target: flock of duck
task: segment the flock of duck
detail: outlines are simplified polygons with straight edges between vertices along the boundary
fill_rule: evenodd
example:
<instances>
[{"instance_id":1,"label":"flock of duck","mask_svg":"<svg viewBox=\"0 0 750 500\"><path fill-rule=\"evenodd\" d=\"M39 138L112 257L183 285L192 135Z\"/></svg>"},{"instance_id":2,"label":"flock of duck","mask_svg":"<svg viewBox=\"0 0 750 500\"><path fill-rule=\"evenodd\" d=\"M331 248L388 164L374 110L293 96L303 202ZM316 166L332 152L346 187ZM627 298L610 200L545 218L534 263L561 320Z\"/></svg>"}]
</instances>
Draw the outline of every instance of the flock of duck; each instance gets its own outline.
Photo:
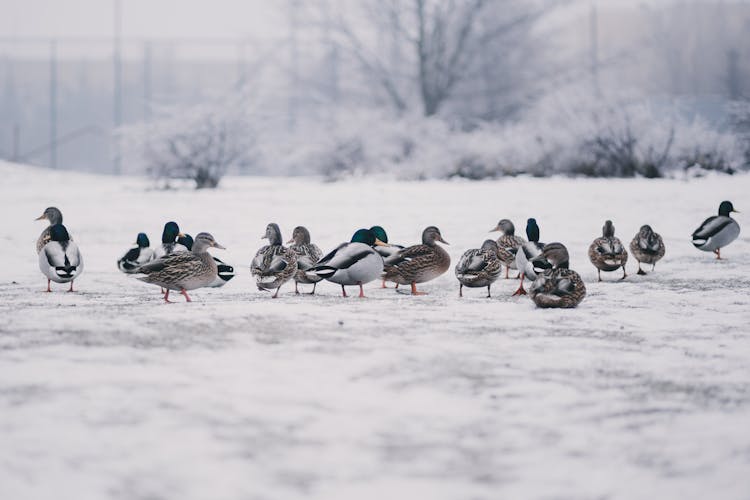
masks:
<instances>
[{"instance_id":1,"label":"flock of duck","mask_svg":"<svg viewBox=\"0 0 750 500\"><path fill-rule=\"evenodd\" d=\"M380 226L357 230L349 241L341 244L326 255L311 240L310 232L303 226L296 227L285 247L279 225L270 222L263 237L269 243L258 250L251 264L251 272L259 290L273 290L275 299L284 284L293 280L298 295L300 284L314 285L310 294L314 294L318 281L327 280L341 286L342 296L347 297L346 286L359 286L359 297L365 297L363 285L379 279L385 289L388 282L410 286L412 295L423 295L416 287L445 273L450 268L450 256L438 243L448 244L437 227L429 226L422 232L422 243L406 247L389 243L386 231ZM463 288L487 288L487 297L491 297L491 286L501 275L504 266L506 280L511 270L517 271L519 286L513 295L529 295L536 305L543 308L575 308L586 296L586 287L580 275L569 267L569 250L560 242L541 244L539 226L534 218L527 220L525 239L516 235L514 223L507 219L502 219L492 231L502 232L498 240L488 239L479 248L466 250L454 268L459 283L459 296L463 296ZM138 279L161 287L164 300L168 302L170 290L180 292L189 303L188 291L203 287L221 287L234 277L234 268L208 253L209 248L223 248L210 233L201 232L194 238L182 233L174 221L164 225L161 245L152 250L147 234L139 233L135 244L118 261L118 268L124 273L137 275ZM80 250L65 228L61 210L49 206L37 220L47 220L49 224L40 235L36 245L40 269L47 278L47 292L51 292L50 282L70 283L69 291L73 292L73 281L83 273L83 260ZM736 211L730 201L724 201L719 206L718 215L707 218L692 234L692 243L698 249L715 253L717 259L721 258L720 250L738 237L741 228L729 214ZM622 280L628 276L625 268L629 253L615 234L614 225L608 219L603 226L602 235L591 243L587 253L601 280L601 273L622 270ZM629 244L630 251L638 263L638 274L645 274L640 264L651 264L652 270L665 253L664 240L648 225L643 225ZM530 280L529 292L524 287L524 280Z\"/></svg>"}]
</instances>

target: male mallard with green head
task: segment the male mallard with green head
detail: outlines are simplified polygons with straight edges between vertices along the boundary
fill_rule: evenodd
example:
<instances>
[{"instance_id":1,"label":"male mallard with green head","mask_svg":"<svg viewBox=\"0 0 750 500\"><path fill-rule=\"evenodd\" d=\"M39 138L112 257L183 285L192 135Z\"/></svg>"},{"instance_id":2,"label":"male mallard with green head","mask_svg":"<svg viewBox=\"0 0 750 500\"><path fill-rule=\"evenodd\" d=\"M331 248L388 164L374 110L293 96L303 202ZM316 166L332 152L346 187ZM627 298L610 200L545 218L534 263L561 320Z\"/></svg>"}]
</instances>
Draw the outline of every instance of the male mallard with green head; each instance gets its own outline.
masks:
<instances>
[{"instance_id":1,"label":"male mallard with green head","mask_svg":"<svg viewBox=\"0 0 750 500\"><path fill-rule=\"evenodd\" d=\"M444 249L437 245L437 241L448 244L442 237L439 229L434 226L429 226L423 231L421 244L408 247L401 250L394 255L385 260L383 279L404 285L410 285L412 295L423 295L427 293L417 291L416 284L429 281L446 272L450 265L450 256Z\"/></svg>"},{"instance_id":2,"label":"male mallard with green head","mask_svg":"<svg viewBox=\"0 0 750 500\"><path fill-rule=\"evenodd\" d=\"M695 247L703 251L710 251L715 253L717 260L721 258L720 250L735 240L739 235L740 231L740 227L736 220L730 217L730 213L737 212L730 201L722 201L719 207L718 215L707 218L692 234L692 242Z\"/></svg>"},{"instance_id":3,"label":"male mallard with green head","mask_svg":"<svg viewBox=\"0 0 750 500\"><path fill-rule=\"evenodd\" d=\"M42 248L38 255L39 268L48 280L47 292L51 292L50 282L54 281L58 283L70 283L69 292L73 292L73 282L83 271L83 260L79 248L71 239L65 227L61 224L55 224L50 227L49 235L50 239Z\"/></svg>"}]
</instances>

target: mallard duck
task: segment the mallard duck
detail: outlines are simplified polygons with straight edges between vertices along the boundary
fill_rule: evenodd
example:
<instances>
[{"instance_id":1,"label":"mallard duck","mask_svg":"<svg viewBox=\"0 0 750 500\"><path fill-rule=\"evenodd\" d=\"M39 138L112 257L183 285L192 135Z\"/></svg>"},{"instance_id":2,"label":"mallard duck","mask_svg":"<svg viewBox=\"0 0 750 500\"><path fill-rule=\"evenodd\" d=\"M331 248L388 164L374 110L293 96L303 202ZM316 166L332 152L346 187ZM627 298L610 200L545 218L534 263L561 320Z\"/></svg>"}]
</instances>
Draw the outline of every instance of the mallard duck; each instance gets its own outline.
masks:
<instances>
[{"instance_id":1,"label":"mallard duck","mask_svg":"<svg viewBox=\"0 0 750 500\"><path fill-rule=\"evenodd\" d=\"M738 236L740 232L740 226L729 214L733 212L740 213L733 206L730 201L722 201L719 207L718 215L707 218L692 234L692 241L694 246L703 251L711 251L715 253L717 259L721 259L720 250L735 240Z\"/></svg>"},{"instance_id":2,"label":"mallard duck","mask_svg":"<svg viewBox=\"0 0 750 500\"><path fill-rule=\"evenodd\" d=\"M276 289L273 298L277 298L280 287L286 282L293 278L298 268L297 259L297 254L289 248L284 247L280 228L275 222L267 225L265 234L261 239L268 238L269 244L258 250L251 264L251 273L255 278L258 289L262 291Z\"/></svg>"},{"instance_id":3,"label":"mallard duck","mask_svg":"<svg viewBox=\"0 0 750 500\"><path fill-rule=\"evenodd\" d=\"M138 267L151 261L154 257L154 251L150 248L150 241L145 233L139 233L137 236L135 246L127 251L117 262L119 270L127 274L133 274Z\"/></svg>"},{"instance_id":4,"label":"mallard duck","mask_svg":"<svg viewBox=\"0 0 750 500\"><path fill-rule=\"evenodd\" d=\"M73 283L83 271L83 260L78 246L71 240L66 228L61 224L54 224L49 230L50 241L46 243L38 255L39 267L41 271L47 278L48 284L46 292L51 292L50 282L54 281L58 283L70 283L69 292L74 292Z\"/></svg>"},{"instance_id":5,"label":"mallard duck","mask_svg":"<svg viewBox=\"0 0 750 500\"><path fill-rule=\"evenodd\" d=\"M628 253L621 241L615 235L615 229L612 221L607 220L602 229L602 236L595 239L591 244L588 250L588 254L591 262L597 268L598 276L598 281L602 282L601 275L601 271L610 272L614 271L622 267L623 273L621 280L627 277L625 265L628 259Z\"/></svg>"},{"instance_id":6,"label":"mallard duck","mask_svg":"<svg viewBox=\"0 0 750 500\"><path fill-rule=\"evenodd\" d=\"M643 225L630 243L630 250L638 262L638 269L637 274L642 275L647 273L641 269L641 263L652 264L652 272L655 267L655 263L663 257L665 253L665 246L662 237L657 233L655 233L649 225Z\"/></svg>"},{"instance_id":7,"label":"mallard duck","mask_svg":"<svg viewBox=\"0 0 750 500\"><path fill-rule=\"evenodd\" d=\"M498 278L501 273L502 267L501 262L498 256L498 244L493 240L488 239L482 244L481 248L467 250L462 256L455 268L455 274L460 284L459 293L459 297L462 297L462 290L464 286L472 288L487 287L487 298L491 298L491 286Z\"/></svg>"},{"instance_id":8,"label":"mallard duck","mask_svg":"<svg viewBox=\"0 0 750 500\"><path fill-rule=\"evenodd\" d=\"M307 273L319 276L327 280L341 285L343 297L347 297L345 286L359 286L359 297L365 297L362 286L378 278L383 270L383 258L374 250L373 246L381 246L386 244L376 238L375 234L370 229L359 229L354 234L349 242L340 245L317 262Z\"/></svg>"},{"instance_id":9,"label":"mallard duck","mask_svg":"<svg viewBox=\"0 0 750 500\"><path fill-rule=\"evenodd\" d=\"M215 288L224 286L225 284L235 276L234 270L232 266L224 262L215 256L211 255L217 266L217 278L212 283L206 286ZM192 250L194 240L190 234L185 233L177 239L177 243L184 246L189 250Z\"/></svg>"},{"instance_id":10,"label":"mallard duck","mask_svg":"<svg viewBox=\"0 0 750 500\"><path fill-rule=\"evenodd\" d=\"M289 247L297 256L297 271L294 276L295 284L295 294L299 294L298 284L313 284L313 289L310 295L314 294L318 282L324 278L315 274L306 273L319 261L322 256L322 252L319 247L311 242L311 238L309 230L303 226L297 226L293 231L292 237L286 244L293 244Z\"/></svg>"},{"instance_id":11,"label":"mallard duck","mask_svg":"<svg viewBox=\"0 0 750 500\"><path fill-rule=\"evenodd\" d=\"M197 235L191 251L185 251L169 254L137 268L136 273L146 275L137 277L139 280L160 286L166 290L164 301L169 302L169 290L178 291L184 296L187 302L192 302L186 291L209 286L217 277L217 267L214 260L207 250L212 247L222 249L226 248L216 242L211 234L203 232Z\"/></svg>"},{"instance_id":12,"label":"mallard duck","mask_svg":"<svg viewBox=\"0 0 750 500\"><path fill-rule=\"evenodd\" d=\"M178 238L184 237L183 233L181 233L179 227L176 222L172 221L165 224L162 235L162 242L160 246L156 247L154 252L156 259L178 252L184 252L188 251L188 248L177 242Z\"/></svg>"},{"instance_id":13,"label":"mallard duck","mask_svg":"<svg viewBox=\"0 0 750 500\"><path fill-rule=\"evenodd\" d=\"M546 245L541 255L534 259L534 263L539 267L546 267L547 263L551 266L540 273L530 287L530 297L539 308L574 308L582 301L586 294L586 289L582 279L578 273L569 269L569 257L567 249L563 244L555 242Z\"/></svg>"},{"instance_id":14,"label":"mallard duck","mask_svg":"<svg viewBox=\"0 0 750 500\"><path fill-rule=\"evenodd\" d=\"M498 251L498 256L506 268L505 278L509 280L509 269L517 269L516 262L516 254L519 247L527 242L524 238L515 235L515 227L511 220L503 219L498 222L496 227L489 232L501 231L504 233L497 239Z\"/></svg>"},{"instance_id":15,"label":"mallard duck","mask_svg":"<svg viewBox=\"0 0 750 500\"><path fill-rule=\"evenodd\" d=\"M531 261L540 255L544 247L544 243L539 243L540 230L534 217L527 220L526 231L528 241L524 243L517 249L515 262L520 276L519 288L513 294L513 296L520 295L526 295L527 293L523 286L524 279L535 280L537 276L537 271Z\"/></svg>"},{"instance_id":16,"label":"mallard duck","mask_svg":"<svg viewBox=\"0 0 750 500\"><path fill-rule=\"evenodd\" d=\"M385 260L404 248L404 246L389 243L388 237L386 232L382 226L372 226L370 229L375 235L378 240L386 244L387 245L379 245L374 247L377 253ZM382 281L381 288L387 288L386 281L384 278ZM398 288L398 284L396 284L396 288Z\"/></svg>"},{"instance_id":17,"label":"mallard duck","mask_svg":"<svg viewBox=\"0 0 750 500\"><path fill-rule=\"evenodd\" d=\"M63 223L63 216L60 210L55 207L47 207L42 215L34 220L45 220L49 221L49 225L45 228L37 239L36 246L37 253L39 253L50 240L51 242L50 231L52 226Z\"/></svg>"},{"instance_id":18,"label":"mallard duck","mask_svg":"<svg viewBox=\"0 0 750 500\"><path fill-rule=\"evenodd\" d=\"M429 226L422 233L422 244L411 246L403 249L385 260L383 276L385 280L405 285L411 285L411 295L423 295L427 293L417 291L416 284L429 281L446 272L450 265L450 256L444 249L437 245L437 241L448 244L442 237L439 229L434 226Z\"/></svg>"}]
</instances>

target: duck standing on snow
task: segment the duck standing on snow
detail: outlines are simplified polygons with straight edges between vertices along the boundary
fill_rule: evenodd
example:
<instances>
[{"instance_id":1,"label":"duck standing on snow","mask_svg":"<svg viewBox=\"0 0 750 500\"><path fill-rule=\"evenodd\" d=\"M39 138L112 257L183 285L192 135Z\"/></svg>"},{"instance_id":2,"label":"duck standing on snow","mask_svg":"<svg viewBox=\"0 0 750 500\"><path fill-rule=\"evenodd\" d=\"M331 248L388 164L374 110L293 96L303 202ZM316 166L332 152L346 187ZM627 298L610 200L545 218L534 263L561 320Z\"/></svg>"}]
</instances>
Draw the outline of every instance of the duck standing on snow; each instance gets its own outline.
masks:
<instances>
[{"instance_id":1,"label":"duck standing on snow","mask_svg":"<svg viewBox=\"0 0 750 500\"><path fill-rule=\"evenodd\" d=\"M426 293L417 291L416 284L429 281L446 272L450 265L450 256L444 249L437 245L437 241L448 244L442 237L439 229L434 226L429 226L422 233L422 244L411 246L403 249L385 260L383 276L385 280L404 285L411 285L411 295L425 295Z\"/></svg>"},{"instance_id":2,"label":"duck standing on snow","mask_svg":"<svg viewBox=\"0 0 750 500\"><path fill-rule=\"evenodd\" d=\"M729 214L733 212L737 212L730 201L722 201L719 207L718 215L707 218L692 234L692 241L694 246L703 251L710 251L715 253L717 259L721 259L720 249L726 246L735 240L738 236L740 232L740 226Z\"/></svg>"},{"instance_id":3,"label":"duck standing on snow","mask_svg":"<svg viewBox=\"0 0 750 500\"><path fill-rule=\"evenodd\" d=\"M146 275L137 278L142 281L160 286L166 290L164 301L169 302L169 290L179 291L185 298L187 302L192 302L186 291L208 286L217 278L217 266L214 260L207 250L211 247L225 249L214 238L211 234L203 232L197 235L191 251L184 251L170 254L155 260L138 268L135 273Z\"/></svg>"},{"instance_id":4,"label":"duck standing on snow","mask_svg":"<svg viewBox=\"0 0 750 500\"><path fill-rule=\"evenodd\" d=\"M314 294L318 282L324 278L315 274L308 274L307 271L311 269L319 261L322 256L322 252L319 247L311 242L311 238L309 230L303 226L297 226L293 231L292 237L286 244L293 244L289 247L297 256L297 270L294 276L295 286L295 294L299 294L298 284L313 284L313 289L310 295Z\"/></svg>"},{"instance_id":5,"label":"duck standing on snow","mask_svg":"<svg viewBox=\"0 0 750 500\"><path fill-rule=\"evenodd\" d=\"M601 275L601 271L610 272L614 271L622 267L623 273L621 280L627 277L625 266L628 258L628 253L621 241L615 235L615 229L612 221L607 220L602 229L602 237L596 238L591 244L588 250L588 254L591 262L597 268L598 274L598 281L602 282Z\"/></svg>"},{"instance_id":6,"label":"duck standing on snow","mask_svg":"<svg viewBox=\"0 0 750 500\"><path fill-rule=\"evenodd\" d=\"M212 283L206 286L215 288L223 286L236 275L232 266L227 264L215 256L211 255L217 266L217 278ZM192 250L194 240L191 235L186 233L177 238L177 243L184 246L189 250Z\"/></svg>"},{"instance_id":7,"label":"duck standing on snow","mask_svg":"<svg viewBox=\"0 0 750 500\"><path fill-rule=\"evenodd\" d=\"M373 246L382 246L386 244L379 240L370 229L358 229L348 243L343 243L321 259L306 273L321 277L327 280L341 285L343 297L347 297L345 286L359 286L360 291L359 297L364 298L363 285L377 279L383 271L383 258L374 250Z\"/></svg>"},{"instance_id":8,"label":"duck standing on snow","mask_svg":"<svg viewBox=\"0 0 750 500\"><path fill-rule=\"evenodd\" d=\"M46 276L48 281L47 292L51 292L50 282L54 281L58 283L70 283L69 292L74 292L73 285L74 281L83 271L83 260L79 248L71 239L65 227L61 224L54 224L49 230L50 241L44 245L38 256L40 270Z\"/></svg>"},{"instance_id":9,"label":"duck standing on snow","mask_svg":"<svg viewBox=\"0 0 750 500\"><path fill-rule=\"evenodd\" d=\"M652 264L652 272L655 267L655 263L663 257L665 253L665 246L662 237L657 233L655 233L649 225L643 225L630 243L630 248L631 252L638 262L638 275L644 275L647 273L641 269L641 263Z\"/></svg>"},{"instance_id":10,"label":"duck standing on snow","mask_svg":"<svg viewBox=\"0 0 750 500\"><path fill-rule=\"evenodd\" d=\"M554 242L546 245L541 255L535 259L534 263L542 267L547 263L552 266L540 273L530 288L530 297L539 308L574 308L582 301L586 294L586 289L582 279L578 273L569 269L569 255L567 249L563 244Z\"/></svg>"},{"instance_id":11,"label":"duck standing on snow","mask_svg":"<svg viewBox=\"0 0 750 500\"><path fill-rule=\"evenodd\" d=\"M55 207L47 207L42 215L34 220L45 220L49 221L49 225L42 232L38 238L36 245L37 254L41 251L44 247L51 239L50 233L52 226L63 223L63 216L60 210Z\"/></svg>"},{"instance_id":12,"label":"duck standing on snow","mask_svg":"<svg viewBox=\"0 0 750 500\"><path fill-rule=\"evenodd\" d=\"M487 298L491 298L491 286L498 278L501 273L502 265L498 255L498 245L495 241L487 239L479 249L470 249L464 253L455 268L455 274L460 284L459 293L459 297L462 297L462 290L464 286L472 288L487 287L488 293Z\"/></svg>"},{"instance_id":13,"label":"duck standing on snow","mask_svg":"<svg viewBox=\"0 0 750 500\"><path fill-rule=\"evenodd\" d=\"M171 221L165 224L162 235L162 244L155 249L155 258L157 259L176 252L184 252L188 251L188 248L177 242L178 238L185 236L180 231L179 227L176 222Z\"/></svg>"},{"instance_id":14,"label":"duck standing on snow","mask_svg":"<svg viewBox=\"0 0 750 500\"><path fill-rule=\"evenodd\" d=\"M518 250L526 241L524 238L515 235L515 227L511 220L503 219L498 222L496 227L489 232L502 231L503 235L497 240L498 250L498 255L500 259L506 267L505 279L509 279L509 269L517 269L516 262L516 254Z\"/></svg>"},{"instance_id":15,"label":"duck standing on snow","mask_svg":"<svg viewBox=\"0 0 750 500\"><path fill-rule=\"evenodd\" d=\"M150 248L150 241L145 233L139 233L137 236L135 246L127 251L117 262L119 270L127 274L133 274L138 267L151 261L154 257L154 251Z\"/></svg>"},{"instance_id":16,"label":"duck standing on snow","mask_svg":"<svg viewBox=\"0 0 750 500\"><path fill-rule=\"evenodd\" d=\"M520 295L526 295L527 293L523 286L523 282L525 278L531 281L535 280L537 276L537 272L533 265L532 260L541 255L545 244L539 242L540 230L534 217L527 220L526 232L528 240L519 247L516 253L515 263L520 275L520 280L519 287L513 294L513 296Z\"/></svg>"},{"instance_id":17,"label":"duck standing on snow","mask_svg":"<svg viewBox=\"0 0 750 500\"><path fill-rule=\"evenodd\" d=\"M387 234L382 226L372 226L370 229L375 235L378 240L386 245L378 245L374 247L375 251L385 260L404 248L404 246L389 243ZM382 280L381 288L387 288L385 279ZM398 284L396 284L396 288L398 288Z\"/></svg>"},{"instance_id":18,"label":"duck standing on snow","mask_svg":"<svg viewBox=\"0 0 750 500\"><path fill-rule=\"evenodd\" d=\"M267 225L265 234L261 239L268 238L269 244L258 250L251 264L251 273L255 278L258 289L262 291L276 289L273 298L277 298L280 287L286 282L293 278L298 268L297 259L297 254L292 250L283 246L282 236L279 226L275 222Z\"/></svg>"}]
</instances>

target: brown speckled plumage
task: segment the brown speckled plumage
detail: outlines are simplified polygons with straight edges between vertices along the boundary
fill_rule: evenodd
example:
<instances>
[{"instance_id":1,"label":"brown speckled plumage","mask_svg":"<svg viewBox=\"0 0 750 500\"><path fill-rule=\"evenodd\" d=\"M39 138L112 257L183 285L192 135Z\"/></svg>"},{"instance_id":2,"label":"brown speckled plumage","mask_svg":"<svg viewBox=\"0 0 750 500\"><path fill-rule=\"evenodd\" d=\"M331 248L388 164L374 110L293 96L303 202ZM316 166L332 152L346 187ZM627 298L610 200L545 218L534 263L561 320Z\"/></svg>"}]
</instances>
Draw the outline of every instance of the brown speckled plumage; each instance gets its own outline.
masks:
<instances>
[{"instance_id":1,"label":"brown speckled plumage","mask_svg":"<svg viewBox=\"0 0 750 500\"><path fill-rule=\"evenodd\" d=\"M429 281L446 272L450 265L450 257L444 249L437 245L435 241L443 241L439 229L431 225L424 230L422 238L423 243L405 248L386 260L383 272L383 279L402 285L421 283Z\"/></svg>"},{"instance_id":2,"label":"brown speckled plumage","mask_svg":"<svg viewBox=\"0 0 750 500\"><path fill-rule=\"evenodd\" d=\"M643 225L630 243L630 249L634 257L638 262L638 274L645 274L640 265L641 263L650 264L655 267L655 263L661 259L665 253L665 246L662 237L657 233L655 233L649 225Z\"/></svg>"},{"instance_id":3,"label":"brown speckled plumage","mask_svg":"<svg viewBox=\"0 0 750 500\"><path fill-rule=\"evenodd\" d=\"M532 300L539 308L573 308L579 305L586 295L586 286L578 273L569 269L569 255L566 247L559 242L546 244L541 255L536 260L545 261L552 267L539 274L531 286L529 293Z\"/></svg>"},{"instance_id":4,"label":"brown speckled plumage","mask_svg":"<svg viewBox=\"0 0 750 500\"><path fill-rule=\"evenodd\" d=\"M627 276L625 267L628 257L628 253L621 241L614 236L614 227L611 221L607 220L603 228L603 236L595 239L590 246L588 250L588 254L591 262L597 268L600 282L601 280L601 271L609 272L614 271L622 267L623 273L622 280Z\"/></svg>"}]
</instances>

